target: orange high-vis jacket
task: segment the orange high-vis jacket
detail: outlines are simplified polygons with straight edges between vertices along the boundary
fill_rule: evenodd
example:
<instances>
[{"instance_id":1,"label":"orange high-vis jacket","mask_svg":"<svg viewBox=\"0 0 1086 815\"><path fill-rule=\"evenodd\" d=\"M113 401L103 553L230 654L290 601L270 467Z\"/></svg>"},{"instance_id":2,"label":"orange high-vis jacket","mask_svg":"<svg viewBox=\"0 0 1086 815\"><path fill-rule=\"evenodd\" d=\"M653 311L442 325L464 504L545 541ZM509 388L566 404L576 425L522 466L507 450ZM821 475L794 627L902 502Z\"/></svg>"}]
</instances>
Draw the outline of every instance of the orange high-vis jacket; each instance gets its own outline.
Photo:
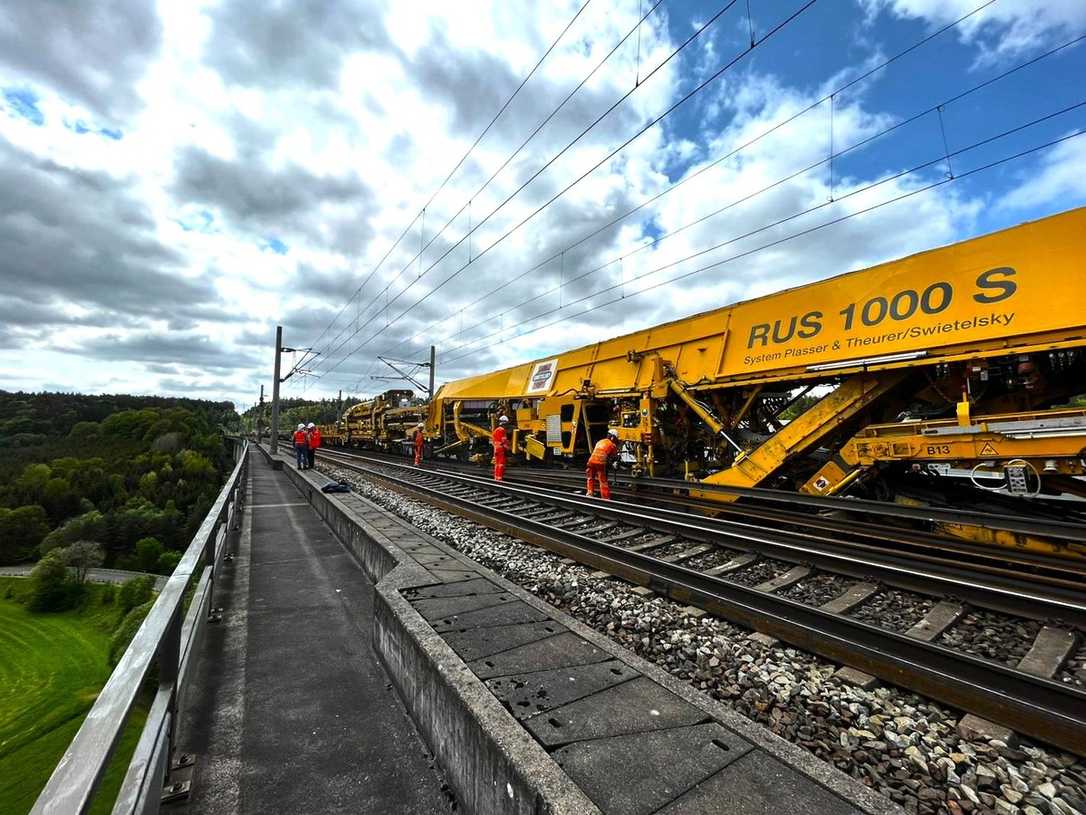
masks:
<instances>
[{"instance_id":1,"label":"orange high-vis jacket","mask_svg":"<svg viewBox=\"0 0 1086 815\"><path fill-rule=\"evenodd\" d=\"M305 432L301 430L296 430L293 435L293 441L295 445L307 445L307 440Z\"/></svg>"},{"instance_id":2,"label":"orange high-vis jacket","mask_svg":"<svg viewBox=\"0 0 1086 815\"><path fill-rule=\"evenodd\" d=\"M311 449L316 449L320 447L321 443L321 436L319 428L314 428L309 434L309 438L308 442Z\"/></svg>"},{"instance_id":3,"label":"orange high-vis jacket","mask_svg":"<svg viewBox=\"0 0 1086 815\"><path fill-rule=\"evenodd\" d=\"M618 453L618 446L608 437L605 438L596 443L588 463L591 465L601 465L606 466L610 458Z\"/></svg>"},{"instance_id":4,"label":"orange high-vis jacket","mask_svg":"<svg viewBox=\"0 0 1086 815\"><path fill-rule=\"evenodd\" d=\"M493 431L492 438L492 442L495 449L507 449L506 433L506 429L500 425Z\"/></svg>"}]
</instances>

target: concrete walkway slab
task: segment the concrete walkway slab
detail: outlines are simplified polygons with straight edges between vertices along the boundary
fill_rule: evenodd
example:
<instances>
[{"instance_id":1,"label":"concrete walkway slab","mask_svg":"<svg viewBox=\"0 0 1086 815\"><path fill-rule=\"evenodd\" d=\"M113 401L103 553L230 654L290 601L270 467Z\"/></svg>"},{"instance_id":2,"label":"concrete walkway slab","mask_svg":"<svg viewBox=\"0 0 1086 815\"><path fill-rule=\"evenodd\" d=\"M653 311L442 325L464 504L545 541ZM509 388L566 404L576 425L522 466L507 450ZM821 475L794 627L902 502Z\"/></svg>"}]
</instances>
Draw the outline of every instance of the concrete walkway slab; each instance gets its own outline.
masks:
<instances>
[{"instance_id":1,"label":"concrete walkway slab","mask_svg":"<svg viewBox=\"0 0 1086 815\"><path fill-rule=\"evenodd\" d=\"M537 642L510 649L469 663L468 666L480 679L566 667L603 661L609 658L609 654L568 631Z\"/></svg>"},{"instance_id":2,"label":"concrete walkway slab","mask_svg":"<svg viewBox=\"0 0 1086 815\"><path fill-rule=\"evenodd\" d=\"M273 472L261 453L251 457L251 489L238 553L220 583L218 596L225 608L223 625L211 627L201 660L181 748L198 755L191 800L173 812L212 813L436 813L452 811L442 780L427 759L425 749L371 647L373 586L310 505L298 503L298 492L282 474Z\"/></svg>"},{"instance_id":3,"label":"concrete walkway slab","mask_svg":"<svg viewBox=\"0 0 1086 815\"><path fill-rule=\"evenodd\" d=\"M545 746L552 748L572 742L676 728L703 722L708 718L704 711L690 704L646 677L638 677L630 681L602 691L588 698L579 700L550 711L545 717L534 717L525 721L526 728Z\"/></svg>"},{"instance_id":4,"label":"concrete walkway slab","mask_svg":"<svg viewBox=\"0 0 1086 815\"><path fill-rule=\"evenodd\" d=\"M639 675L622 661L611 659L603 662L502 677L488 680L487 686L509 709L517 719L526 719L630 680Z\"/></svg>"},{"instance_id":5,"label":"concrete walkway slab","mask_svg":"<svg viewBox=\"0 0 1086 815\"><path fill-rule=\"evenodd\" d=\"M443 638L466 663L554 636L562 630L555 622L547 621L539 623L526 623L502 626L486 627L448 634Z\"/></svg>"},{"instance_id":6,"label":"concrete walkway slab","mask_svg":"<svg viewBox=\"0 0 1086 815\"><path fill-rule=\"evenodd\" d=\"M559 764L588 794L604 812L631 815L649 815L751 751L753 746L717 723L706 723L645 734L627 735L575 744L559 749L554 755ZM730 789L717 802L713 813L732 812L733 794Z\"/></svg>"}]
</instances>

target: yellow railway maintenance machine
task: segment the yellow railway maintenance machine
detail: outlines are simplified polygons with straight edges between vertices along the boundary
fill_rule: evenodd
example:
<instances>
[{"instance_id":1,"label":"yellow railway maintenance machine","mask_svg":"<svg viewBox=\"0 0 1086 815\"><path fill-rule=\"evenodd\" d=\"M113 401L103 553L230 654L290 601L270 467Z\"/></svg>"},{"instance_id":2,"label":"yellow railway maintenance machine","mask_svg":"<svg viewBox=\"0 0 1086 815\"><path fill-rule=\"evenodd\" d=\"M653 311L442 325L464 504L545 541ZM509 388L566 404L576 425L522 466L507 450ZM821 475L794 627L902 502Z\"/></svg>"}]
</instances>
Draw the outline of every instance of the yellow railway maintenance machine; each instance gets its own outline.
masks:
<instances>
[{"instance_id":1,"label":"yellow railway maintenance machine","mask_svg":"<svg viewBox=\"0 0 1086 815\"><path fill-rule=\"evenodd\" d=\"M512 452L528 459L579 461L610 426L618 429L626 460L641 474L679 476L698 483L736 487L771 486L824 496L846 494L905 501L928 500L964 487L991 500L1048 493L1086 494L1083 472L1086 443L1086 407L1067 406L1086 391L1086 209L1078 209L981 237L690 317L510 368L445 384L430 405L426 435L441 441L439 452L488 454L490 430L500 412L513 417ZM995 542L1053 548L1041 542L1010 535ZM691 493L728 502L738 497L725 491L697 491ZM946 529L972 539L988 539L985 529Z\"/></svg>"},{"instance_id":2,"label":"yellow railway maintenance machine","mask_svg":"<svg viewBox=\"0 0 1086 815\"><path fill-rule=\"evenodd\" d=\"M345 446L399 452L403 442L411 437L415 427L426 418L427 406L417 403L412 390L389 390L373 398L359 403L347 409L335 427L336 442Z\"/></svg>"}]
</instances>

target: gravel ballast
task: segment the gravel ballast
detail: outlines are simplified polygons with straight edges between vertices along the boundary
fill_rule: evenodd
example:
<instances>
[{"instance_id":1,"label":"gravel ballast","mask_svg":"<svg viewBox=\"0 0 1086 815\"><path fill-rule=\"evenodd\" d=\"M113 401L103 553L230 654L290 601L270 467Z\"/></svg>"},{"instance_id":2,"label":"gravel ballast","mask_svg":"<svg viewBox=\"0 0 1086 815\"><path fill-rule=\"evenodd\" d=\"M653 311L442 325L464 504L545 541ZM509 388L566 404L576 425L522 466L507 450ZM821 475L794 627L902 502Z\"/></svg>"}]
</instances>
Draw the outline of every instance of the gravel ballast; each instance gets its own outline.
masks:
<instances>
[{"instance_id":1,"label":"gravel ballast","mask_svg":"<svg viewBox=\"0 0 1086 815\"><path fill-rule=\"evenodd\" d=\"M529 591L784 738L799 745L902 805L910 813L997 813L1007 815L1086 815L1086 765L1072 755L1027 742L1012 747L999 741L961 739L956 726L961 714L897 687L856 688L832 677L838 665L784 645L766 647L750 638L750 632L712 615L692 616L680 604L658 596L643 597L633 592L633 586L615 578L593 578L591 569L562 562L558 556L361 479L358 474L325 465L320 468L334 478L347 478L362 494L436 538ZM860 607L855 615L884 625L888 614L900 631L922 618L933 601L906 592L888 592L889 600L876 604L877 596ZM821 597L837 578L829 577L809 590Z\"/></svg>"},{"instance_id":2,"label":"gravel ballast","mask_svg":"<svg viewBox=\"0 0 1086 815\"><path fill-rule=\"evenodd\" d=\"M1015 618L989 611L972 609L938 639L939 644L1003 663L1009 667L1016 667L1027 652L1042 627L1039 621Z\"/></svg>"}]
</instances>

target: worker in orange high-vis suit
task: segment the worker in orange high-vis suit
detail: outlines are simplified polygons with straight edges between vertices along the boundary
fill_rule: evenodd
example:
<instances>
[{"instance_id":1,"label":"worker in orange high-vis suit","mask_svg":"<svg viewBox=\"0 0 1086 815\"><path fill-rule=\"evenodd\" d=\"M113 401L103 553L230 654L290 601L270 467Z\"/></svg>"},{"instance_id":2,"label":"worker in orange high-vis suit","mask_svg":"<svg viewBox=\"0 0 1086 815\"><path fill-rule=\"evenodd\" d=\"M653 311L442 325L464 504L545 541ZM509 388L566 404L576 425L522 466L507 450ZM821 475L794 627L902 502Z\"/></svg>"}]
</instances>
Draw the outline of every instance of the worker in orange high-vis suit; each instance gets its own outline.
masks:
<instances>
[{"instance_id":1,"label":"worker in orange high-vis suit","mask_svg":"<svg viewBox=\"0 0 1086 815\"><path fill-rule=\"evenodd\" d=\"M307 454L307 468L313 468L315 465L315 454L317 449L321 446L322 438L319 430L314 423L307 424L307 443L308 447Z\"/></svg>"},{"instance_id":2,"label":"worker in orange high-vis suit","mask_svg":"<svg viewBox=\"0 0 1086 815\"><path fill-rule=\"evenodd\" d=\"M292 437L297 460L297 466L299 470L307 468L308 459L308 439L304 423L299 423Z\"/></svg>"},{"instance_id":3,"label":"worker in orange high-vis suit","mask_svg":"<svg viewBox=\"0 0 1086 815\"><path fill-rule=\"evenodd\" d=\"M414 443L414 466L421 466L425 442L423 431L423 425L420 424L416 427L413 441Z\"/></svg>"},{"instance_id":4,"label":"worker in orange high-vis suit","mask_svg":"<svg viewBox=\"0 0 1086 815\"><path fill-rule=\"evenodd\" d=\"M506 463L506 454L509 447L507 428L509 420L507 416L502 415L499 419L499 424L494 430L492 436L492 442L494 450L494 479L498 481L503 481Z\"/></svg>"},{"instance_id":5,"label":"worker in orange high-vis suit","mask_svg":"<svg viewBox=\"0 0 1086 815\"><path fill-rule=\"evenodd\" d=\"M605 438L597 442L589 459L586 470L587 484L587 495L591 497L594 493L595 481L599 481L600 496L604 499L611 499L610 487L607 478L607 469L610 461L618 452L617 440L618 434L615 429L610 429Z\"/></svg>"}]
</instances>

